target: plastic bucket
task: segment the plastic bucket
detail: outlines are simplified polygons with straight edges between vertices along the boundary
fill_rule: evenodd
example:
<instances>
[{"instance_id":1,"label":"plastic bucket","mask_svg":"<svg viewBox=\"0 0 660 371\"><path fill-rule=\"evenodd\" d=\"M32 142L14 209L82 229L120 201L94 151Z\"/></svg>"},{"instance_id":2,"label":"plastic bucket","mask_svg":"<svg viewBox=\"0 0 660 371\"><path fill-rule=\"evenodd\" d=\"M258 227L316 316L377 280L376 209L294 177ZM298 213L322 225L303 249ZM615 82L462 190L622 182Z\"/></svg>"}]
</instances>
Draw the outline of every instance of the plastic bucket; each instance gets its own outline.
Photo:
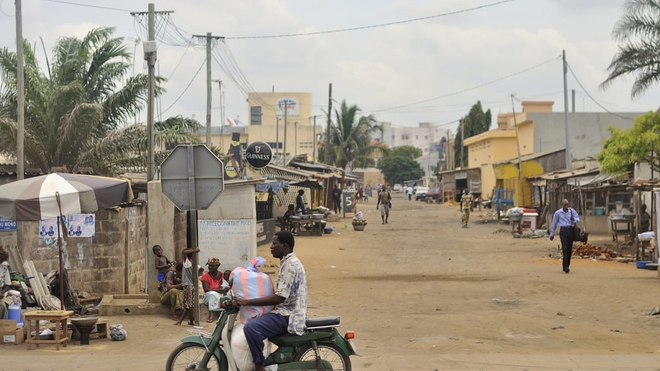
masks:
<instances>
[{"instance_id":1,"label":"plastic bucket","mask_svg":"<svg viewBox=\"0 0 660 371\"><path fill-rule=\"evenodd\" d=\"M595 210L595 215L600 216L604 215L604 211L603 207L596 207Z\"/></svg>"},{"instance_id":2,"label":"plastic bucket","mask_svg":"<svg viewBox=\"0 0 660 371\"><path fill-rule=\"evenodd\" d=\"M18 305L9 305L8 308L8 319L11 320L16 320L18 324L19 323L22 322L21 319L21 307Z\"/></svg>"}]
</instances>

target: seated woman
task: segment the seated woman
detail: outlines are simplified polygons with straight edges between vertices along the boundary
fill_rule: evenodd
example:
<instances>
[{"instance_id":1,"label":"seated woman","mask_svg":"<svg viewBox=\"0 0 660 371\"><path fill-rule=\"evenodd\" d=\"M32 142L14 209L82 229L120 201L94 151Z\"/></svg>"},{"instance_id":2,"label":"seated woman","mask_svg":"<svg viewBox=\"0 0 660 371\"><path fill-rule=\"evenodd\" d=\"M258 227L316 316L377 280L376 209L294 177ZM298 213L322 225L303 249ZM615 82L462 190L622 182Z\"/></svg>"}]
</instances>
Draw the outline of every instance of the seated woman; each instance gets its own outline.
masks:
<instances>
[{"instance_id":1,"label":"seated woman","mask_svg":"<svg viewBox=\"0 0 660 371\"><path fill-rule=\"evenodd\" d=\"M208 268L208 272L204 272L201 278L204 294L202 299L203 303L208 306L208 315L207 322L213 322L214 318L213 310L217 309L219 304L221 294L225 294L229 289L229 285L223 280L224 276L223 272L220 272L218 269L221 264L219 258L215 257L210 257L207 262Z\"/></svg>"},{"instance_id":2,"label":"seated woman","mask_svg":"<svg viewBox=\"0 0 660 371\"><path fill-rule=\"evenodd\" d=\"M281 230L286 231L292 231L294 230L294 226L292 222L290 217L292 216L296 216L296 214L294 210L295 205L293 204L288 204L288 209L285 213L283 217L281 228Z\"/></svg>"},{"instance_id":3,"label":"seated woman","mask_svg":"<svg viewBox=\"0 0 660 371\"><path fill-rule=\"evenodd\" d=\"M182 301L183 297L182 286L182 281L181 279L182 275L183 263L177 263L174 271L168 271L162 281L159 287L159 290L161 294L160 302L164 305L169 305L172 311L172 319L176 321L178 318L175 312L182 310Z\"/></svg>"}]
</instances>

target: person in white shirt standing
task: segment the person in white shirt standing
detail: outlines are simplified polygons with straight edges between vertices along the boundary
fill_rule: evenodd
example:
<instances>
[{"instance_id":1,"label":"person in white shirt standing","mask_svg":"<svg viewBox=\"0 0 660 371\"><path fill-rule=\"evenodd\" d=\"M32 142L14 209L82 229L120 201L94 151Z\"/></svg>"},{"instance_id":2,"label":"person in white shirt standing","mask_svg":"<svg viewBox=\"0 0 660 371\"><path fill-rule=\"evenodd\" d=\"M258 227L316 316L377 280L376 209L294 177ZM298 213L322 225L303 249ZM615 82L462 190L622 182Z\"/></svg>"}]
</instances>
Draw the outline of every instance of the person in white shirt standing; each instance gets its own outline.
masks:
<instances>
[{"instance_id":1,"label":"person in white shirt standing","mask_svg":"<svg viewBox=\"0 0 660 371\"><path fill-rule=\"evenodd\" d=\"M574 224L580 221L578 213L573 209L569 207L569 201L565 198L562 202L562 208L559 209L554 213L550 231L550 241L554 240L554 237L557 226L560 227L559 235L562 247L563 260L562 263L564 273L570 273L569 267L572 253L572 247L574 239Z\"/></svg>"}]
</instances>

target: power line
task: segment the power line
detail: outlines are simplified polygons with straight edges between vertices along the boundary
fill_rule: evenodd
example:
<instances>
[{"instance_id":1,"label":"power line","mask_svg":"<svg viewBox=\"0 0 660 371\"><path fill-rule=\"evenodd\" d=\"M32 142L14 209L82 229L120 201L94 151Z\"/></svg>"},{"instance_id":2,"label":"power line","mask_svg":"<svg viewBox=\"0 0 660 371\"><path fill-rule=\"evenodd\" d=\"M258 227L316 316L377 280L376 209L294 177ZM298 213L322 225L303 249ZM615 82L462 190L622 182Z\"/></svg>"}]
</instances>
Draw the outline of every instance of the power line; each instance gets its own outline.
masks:
<instances>
[{"instance_id":1,"label":"power line","mask_svg":"<svg viewBox=\"0 0 660 371\"><path fill-rule=\"evenodd\" d=\"M566 64L572 75L575 79L578 84L589 98L601 108L610 114L623 119L627 119L634 120L634 118L620 115L616 113L612 112L606 108L595 99L591 96L591 95L584 87L580 81L575 74L570 65L567 61Z\"/></svg>"},{"instance_id":2,"label":"power line","mask_svg":"<svg viewBox=\"0 0 660 371\"><path fill-rule=\"evenodd\" d=\"M46 1L56 3L86 7L103 9L107 10L111 10L125 12L130 12L133 10L131 10L109 7L80 3L66 1L56 0L43 0Z\"/></svg>"},{"instance_id":3,"label":"power line","mask_svg":"<svg viewBox=\"0 0 660 371\"><path fill-rule=\"evenodd\" d=\"M166 109L161 112L161 116L163 114L173 107L186 92L193 82L201 70L205 65L206 63L206 59L204 59L201 64L199 68L188 84L184 90L170 106Z\"/></svg>"},{"instance_id":4,"label":"power line","mask_svg":"<svg viewBox=\"0 0 660 371\"><path fill-rule=\"evenodd\" d=\"M560 60L561 56L558 56L550 59L538 64L511 74L468 88L450 93L435 97L423 100L405 104L388 108L378 109L370 111L373 112L377 112L388 111L410 106L431 101L444 98L464 93L473 90L498 82L521 74L542 66L556 60Z\"/></svg>"},{"instance_id":5,"label":"power line","mask_svg":"<svg viewBox=\"0 0 660 371\"><path fill-rule=\"evenodd\" d=\"M495 6L514 1L516 0L503 0L497 2L474 7L435 15L404 20L372 25L332 30L301 33L297 33L273 35L249 36L226 37L226 39L266 39L290 37L315 35L324 34L345 32L390 26L393 25L402 24L431 19L453 15L469 12Z\"/></svg>"}]
</instances>

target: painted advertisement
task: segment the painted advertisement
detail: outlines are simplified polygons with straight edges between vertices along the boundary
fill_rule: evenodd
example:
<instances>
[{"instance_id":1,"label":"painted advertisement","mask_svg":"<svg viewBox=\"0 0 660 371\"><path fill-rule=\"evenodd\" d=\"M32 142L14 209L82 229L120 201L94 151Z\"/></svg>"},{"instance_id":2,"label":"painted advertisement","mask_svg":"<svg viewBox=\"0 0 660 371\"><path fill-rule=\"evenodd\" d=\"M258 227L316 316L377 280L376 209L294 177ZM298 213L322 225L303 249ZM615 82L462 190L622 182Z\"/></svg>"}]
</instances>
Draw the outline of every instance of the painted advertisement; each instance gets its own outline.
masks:
<instances>
[{"instance_id":1,"label":"painted advertisement","mask_svg":"<svg viewBox=\"0 0 660 371\"><path fill-rule=\"evenodd\" d=\"M276 115L280 117L284 117L285 107L287 111L287 117L295 117L299 116L299 104L297 100L292 98L282 98L277 101L276 110Z\"/></svg>"}]
</instances>

